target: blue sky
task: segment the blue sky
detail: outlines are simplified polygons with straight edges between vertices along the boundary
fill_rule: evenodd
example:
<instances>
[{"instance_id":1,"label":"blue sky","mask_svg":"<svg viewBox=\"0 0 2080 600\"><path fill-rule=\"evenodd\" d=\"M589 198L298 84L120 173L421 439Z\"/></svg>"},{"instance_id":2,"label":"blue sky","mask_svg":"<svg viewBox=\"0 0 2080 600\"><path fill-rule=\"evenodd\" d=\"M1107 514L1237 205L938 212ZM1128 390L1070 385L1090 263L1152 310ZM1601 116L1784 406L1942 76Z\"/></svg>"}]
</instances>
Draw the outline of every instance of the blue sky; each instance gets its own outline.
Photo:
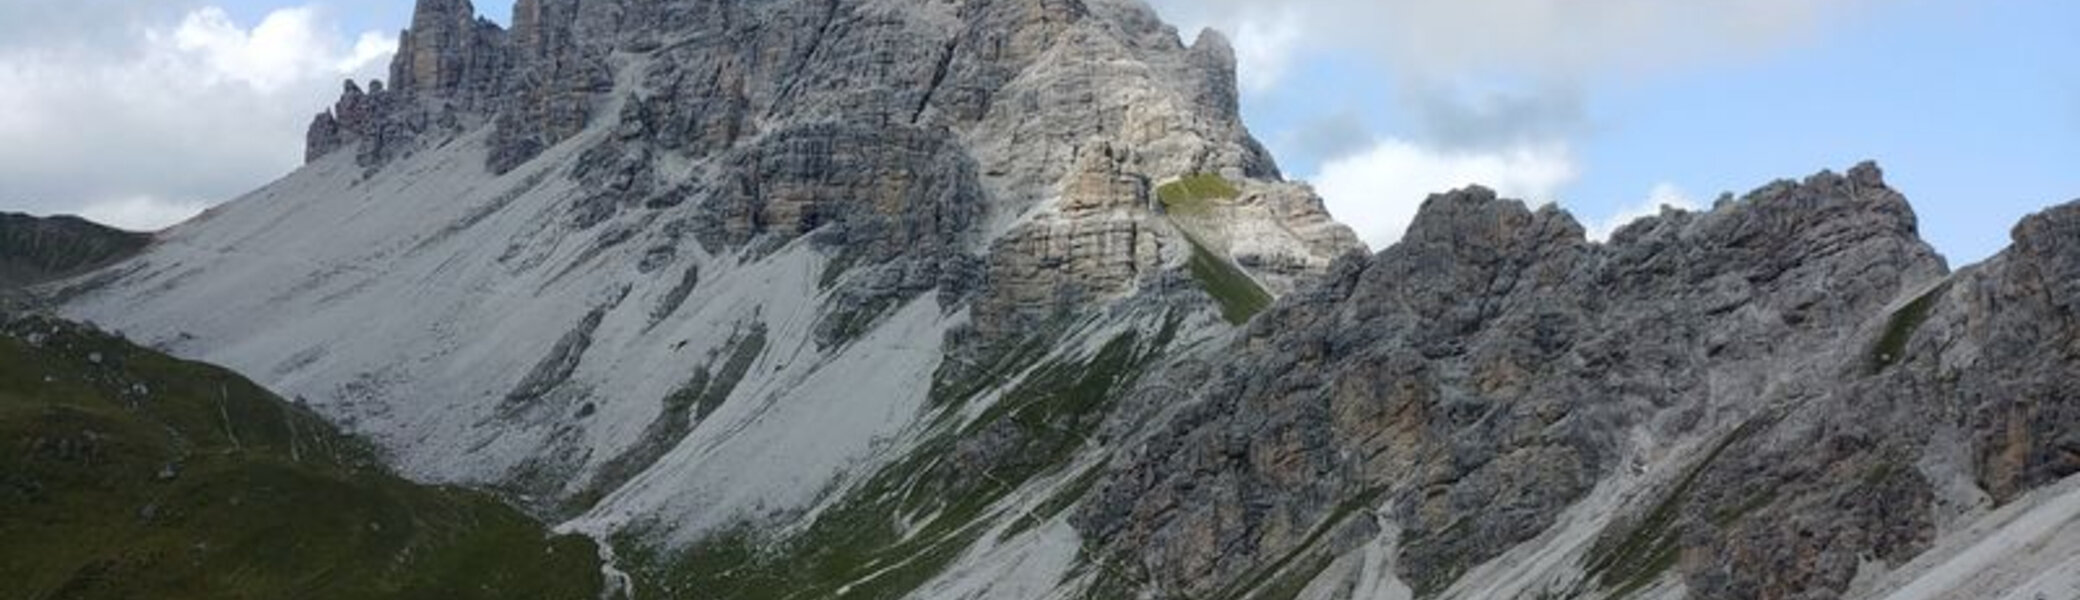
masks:
<instances>
[{"instance_id":1,"label":"blue sky","mask_svg":"<svg viewBox=\"0 0 2080 600\"><path fill-rule=\"evenodd\" d=\"M2028 212L2080 196L2080 3L2060 0L1464 0L1152 0L1190 38L1200 25L1228 31L1242 54L1245 117L1292 177L1316 182L1334 211L1376 246L1392 240L1424 193L1477 180L1535 201L1557 201L1595 229L1664 202L1705 206L1722 191L1742 192L1767 182L1875 158L1917 206L1925 235L1958 265L1983 258L2006 244L2008 227ZM335 94L340 76L380 76L381 61L349 61L362 38L393 35L410 18L410 0L175 0L151 3L98 0L61 12L46 0L0 0L0 55L0 83L32 82L0 97L28 127L0 118L0 137L37 131L35 119L78 121L74 107L95 106L121 113L116 132L31 156L0 156L0 209L85 213L140 226L163 224L278 176L299 162L301 124ZM20 63L99 36L116 41L71 53L66 70L98 73L62 85ZM202 20L225 44L172 47L163 42L214 5L224 21ZM252 125L221 148L197 147L197 133L178 124L241 120ZM192 103L144 106L131 88L196 88ZM195 68L177 77L130 68L172 54ZM302 9L287 27L255 28L286 9ZM254 58L283 54L285 45L305 62L255 64ZM511 5L495 0L479 7L502 21ZM128 16L130 28L108 27L108 15ZM280 71L303 64L326 66L307 74Z\"/></svg>"},{"instance_id":2,"label":"blue sky","mask_svg":"<svg viewBox=\"0 0 2080 600\"><path fill-rule=\"evenodd\" d=\"M1590 167L1580 183L1563 190L1563 199L1612 199L1635 193L1643 181L1668 180L1706 198L1724 190L1742 191L1767 178L1871 158L1885 166L1890 184L1908 194L1921 217L1924 235L1955 260L1976 261L2006 245L2008 229L2023 216L2048 205L2080 198L2080 48L2080 2L2004 0L1964 2L1918 0L1897 3L1862 20L1845 23L1809 46L1748 63L1675 75L1642 85L1617 86L1592 109L1605 128L1586 138L1585 161Z\"/></svg>"},{"instance_id":3,"label":"blue sky","mask_svg":"<svg viewBox=\"0 0 2080 600\"><path fill-rule=\"evenodd\" d=\"M1558 201L1588 224L1644 208L1657 186L1705 207L1722 192L1742 193L1776 178L1799 177L1824 168L1839 171L1863 159L1879 160L1893 185L1914 201L1925 235L1957 265L1984 258L2007 244L2009 228L2026 214L2080 195L2080 3L2048 0L1936 1L1852 2L1811 22L1783 25L1803 31L1761 44L1642 69L1594 64L1555 76L1535 65L1503 64L1461 86L1523 91L1546 109L1494 110L1495 127L1565 146L1573 172L1536 199ZM1291 177L1312 178L1340 152L1363 151L1366 136L1405 138L1423 146L1428 117L1408 102L1396 60L1344 46L1299 51L1273 85L1244 94L1245 111L1254 130L1272 147ZM1478 108L1485 91L1459 93ZM1649 40L1639 52L1667 51Z\"/></svg>"}]
</instances>

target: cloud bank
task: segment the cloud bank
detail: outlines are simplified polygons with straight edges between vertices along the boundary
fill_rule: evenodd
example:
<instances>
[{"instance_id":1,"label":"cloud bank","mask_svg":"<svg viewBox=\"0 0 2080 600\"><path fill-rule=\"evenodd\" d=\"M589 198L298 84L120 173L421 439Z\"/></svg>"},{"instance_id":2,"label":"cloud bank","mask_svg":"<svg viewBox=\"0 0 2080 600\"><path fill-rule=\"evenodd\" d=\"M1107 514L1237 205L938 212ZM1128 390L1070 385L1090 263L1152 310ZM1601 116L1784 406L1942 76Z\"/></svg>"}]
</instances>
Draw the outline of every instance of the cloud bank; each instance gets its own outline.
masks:
<instances>
[{"instance_id":1,"label":"cloud bank","mask_svg":"<svg viewBox=\"0 0 2080 600\"><path fill-rule=\"evenodd\" d=\"M342 79L378 76L395 44L395 37L371 32L349 37L322 10L309 6L278 9L251 25L238 24L222 9L87 0L85 7L66 5L62 11L21 5L0 9L0 31L12 36L0 46L0 209L44 213L76 213L117 226L145 230L165 227L293 169L301 162L302 134L311 117L337 95ZM80 14L96 7L106 12L89 19Z\"/></svg>"},{"instance_id":2,"label":"cloud bank","mask_svg":"<svg viewBox=\"0 0 2080 600\"><path fill-rule=\"evenodd\" d=\"M1613 73L1638 73L1772 51L1815 30L1820 24L1868 0L1461 0L1449 3L1424 0L1152 0L1163 15L1186 31L1212 26L1231 33L1253 58L1243 61L1245 77L1261 87L1276 82L1283 66L1312 51L1359 51L1381 60L1402 78L1448 80L1470 73L1510 72L1537 78L1566 79Z\"/></svg>"}]
</instances>

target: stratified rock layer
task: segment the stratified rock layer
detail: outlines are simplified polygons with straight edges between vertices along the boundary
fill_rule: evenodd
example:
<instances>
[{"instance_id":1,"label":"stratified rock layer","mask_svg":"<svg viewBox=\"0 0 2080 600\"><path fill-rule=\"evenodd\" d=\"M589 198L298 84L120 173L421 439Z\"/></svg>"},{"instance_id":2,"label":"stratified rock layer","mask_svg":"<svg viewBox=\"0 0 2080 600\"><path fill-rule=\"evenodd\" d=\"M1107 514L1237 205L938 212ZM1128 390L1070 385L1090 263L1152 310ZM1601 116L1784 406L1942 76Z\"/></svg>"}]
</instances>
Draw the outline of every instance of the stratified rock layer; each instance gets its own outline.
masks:
<instances>
[{"instance_id":1,"label":"stratified rock layer","mask_svg":"<svg viewBox=\"0 0 2080 600\"><path fill-rule=\"evenodd\" d=\"M1917 238L1914 214L1870 164L1848 172L1774 184L1706 213L1671 212L1625 227L1606 245L1588 243L1576 221L1550 207L1536 212L1477 188L1430 198L1403 242L1366 261L1349 261L1258 320L1196 405L1119 467L1076 521L1168 592L1198 597L1223 590L1320 538L1362 539L1378 531L1367 511L1349 512L1351 499L1376 497L1399 532L1399 573L1420 594L1442 593L1468 570L1554 527L1556 517L1630 460L1649 460L1655 440L1707 437L1713 446L1633 518L1616 523L1590 555L1588 585L1656 580L1655 555L1673 557L1698 597L1830 597L1845 590L1865 559L1904 562L1934 538L1939 488L1914 466L1925 454L1959 451L1930 445L1940 427L1961 428L1977 450L1960 461L1997 498L2080 470L2064 444L2073 404L2072 310L2048 290L2070 278L2069 208L2033 218L2018 229L2016 249L1948 280L1942 260Z\"/></svg>"}]
</instances>

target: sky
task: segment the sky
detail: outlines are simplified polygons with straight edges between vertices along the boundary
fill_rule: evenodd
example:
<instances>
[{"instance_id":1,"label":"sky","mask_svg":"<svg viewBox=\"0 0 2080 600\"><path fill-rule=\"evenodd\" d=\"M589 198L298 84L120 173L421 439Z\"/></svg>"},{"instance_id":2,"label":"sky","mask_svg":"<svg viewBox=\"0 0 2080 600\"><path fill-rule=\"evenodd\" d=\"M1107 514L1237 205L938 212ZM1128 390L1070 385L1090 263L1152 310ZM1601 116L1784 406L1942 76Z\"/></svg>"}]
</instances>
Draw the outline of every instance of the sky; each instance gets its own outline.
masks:
<instances>
[{"instance_id":1,"label":"sky","mask_svg":"<svg viewBox=\"0 0 2080 600\"><path fill-rule=\"evenodd\" d=\"M1477 182L1537 204L1558 202L1598 235L1661 206L1703 207L1720 195L1875 158L1916 207L1925 235L1958 266L2003 248L2015 221L2046 206L2080 198L2080 2L2053 0L1150 0L1187 40L1206 26L1226 32L1238 49L1245 119L1291 177L1314 183L1335 215L1376 249L1395 241L1427 194ZM410 0L0 0L0 210L76 214L134 229L162 228L289 172L301 162L304 126L337 96L341 79L380 77L411 8ZM487 0L479 7L502 21L509 3Z\"/></svg>"}]
</instances>

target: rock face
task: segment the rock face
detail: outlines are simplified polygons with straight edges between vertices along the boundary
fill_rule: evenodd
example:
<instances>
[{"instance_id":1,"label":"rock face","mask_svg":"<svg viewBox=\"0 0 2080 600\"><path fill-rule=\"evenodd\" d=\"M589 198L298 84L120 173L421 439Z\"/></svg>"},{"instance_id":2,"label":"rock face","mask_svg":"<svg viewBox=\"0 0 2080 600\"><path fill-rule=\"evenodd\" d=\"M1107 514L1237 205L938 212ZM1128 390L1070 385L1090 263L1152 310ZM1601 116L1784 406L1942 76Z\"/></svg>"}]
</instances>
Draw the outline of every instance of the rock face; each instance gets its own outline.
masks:
<instances>
[{"instance_id":1,"label":"rock face","mask_svg":"<svg viewBox=\"0 0 2080 600\"><path fill-rule=\"evenodd\" d=\"M1155 206L1092 213L1088 204L1148 201L1151 181L1208 172L1275 185L1277 167L1242 127L1236 102L1233 50L1219 33L1207 32L1189 48L1144 5L1116 0L891 4L799 1L746 5L705 1L579 3L568 0L529 0L518 5L511 33L476 16L467 0L421 1L391 68L391 88L373 82L368 93L350 81L336 108L316 118L308 135L311 160L354 146L359 164L372 168L489 122L488 169L503 174L583 129L594 107L619 106L618 114L602 116L615 133L590 144L571 176L595 192L573 203L573 224L585 229L635 208L666 209L692 200L694 235L711 254L762 239L770 246L816 229L827 246L844 248L847 264L881 265L904 253L925 257L902 265L901 293L974 287L975 251L994 247L987 272L1003 276L1002 296L982 311L985 330L997 330L1048 313L1117 298L1148 277L1123 277L1117 259L1146 271L1184 265L1181 252L1154 257L1159 245L1183 247L1176 235L1141 236L1161 219ZM1257 267L1281 291L1296 277L1319 273L1334 256L1362 248L1305 187L1285 186L1258 196L1266 208L1223 215L1243 244L1232 258ZM1068 248L1123 235L1142 255L1071 257ZM1107 189L1087 188L1092 161L1108 162L1102 175L1139 182ZM602 56L633 53L615 85ZM1043 214L992 245L984 243L1031 212ZM1027 297L1045 286L1046 299Z\"/></svg>"},{"instance_id":2,"label":"rock face","mask_svg":"<svg viewBox=\"0 0 2080 600\"><path fill-rule=\"evenodd\" d=\"M1002 337L1012 332L1154 283L1163 271L1182 264L1181 239L1157 212L1148 179L1122 169L1123 154L1107 146L1083 156L1065 184L1058 210L1039 215L994 242L988 269L989 293L976 308L976 319L985 337Z\"/></svg>"},{"instance_id":3,"label":"rock face","mask_svg":"<svg viewBox=\"0 0 2080 600\"><path fill-rule=\"evenodd\" d=\"M350 81L334 109L316 116L307 133L306 160L315 160L345 147L357 148L357 161L365 167L379 166L443 137L452 137L487 121L494 124L486 167L497 173L509 171L584 128L597 95L609 91L610 71L600 54L580 47L568 27L574 2L547 7L531 0L516 8L513 32L477 15L469 0L428 0L417 4L410 28L404 31L390 69L390 88L373 81L366 93Z\"/></svg>"},{"instance_id":4,"label":"rock face","mask_svg":"<svg viewBox=\"0 0 2080 600\"><path fill-rule=\"evenodd\" d=\"M1304 186L1287 183L1237 112L1233 51L1219 34L1203 33L1189 45L1137 0L884 1L524 0L506 29L481 18L465 0L418 3L386 82L346 83L337 104L311 124L305 169L169 236L168 248L133 262L67 309L182 352L243 368L384 441L415 476L507 489L540 511L609 531L636 517L673 516L657 530L687 541L747 519L786 519L921 436L942 364L975 363L1154 292L1176 315L1214 315L1218 287L1260 305L1361 247ZM725 342L748 330L769 331L742 379L701 426L666 421L691 412L674 403L693 368L719 368ZM1215 177L1240 190L1185 216L1159 202L1159 187L1187 177ZM738 469L775 457L793 478L759 478ZM809 425L833 411L853 411L845 427ZM814 439L815 452L776 447L780 439Z\"/></svg>"},{"instance_id":5,"label":"rock face","mask_svg":"<svg viewBox=\"0 0 2080 600\"><path fill-rule=\"evenodd\" d=\"M2015 249L1953 277L1917 235L1912 211L1868 163L1848 172L1773 184L1702 214L1672 212L1627 226L1607 246L1587 243L1577 222L1550 207L1534 211L1476 188L1430 198L1403 242L1366 261L1348 261L1256 322L1221 375L1196 393L1205 398L1124 461L1074 521L1164 594L1198 597L1234 592L1283 574L1266 568L1326 544L1332 557L1383 534L1399 549L1398 574L1419 595L1484 595L1468 571L1562 525L1557 518L1599 486L1674 454L1677 465L1581 549L1581 571L1514 595L1627 593L1675 575L1691 596L1705 598L1832 598L1846 592L1870 559L1899 566L1929 546L1941 524L1983 502L1969 490L1983 489L1997 502L2079 471L2068 436L2075 401L2072 308L2053 288L2072 282L2071 206L2033 217L2017 229ZM1379 506L1377 514L1351 506L1354 497Z\"/></svg>"}]
</instances>

